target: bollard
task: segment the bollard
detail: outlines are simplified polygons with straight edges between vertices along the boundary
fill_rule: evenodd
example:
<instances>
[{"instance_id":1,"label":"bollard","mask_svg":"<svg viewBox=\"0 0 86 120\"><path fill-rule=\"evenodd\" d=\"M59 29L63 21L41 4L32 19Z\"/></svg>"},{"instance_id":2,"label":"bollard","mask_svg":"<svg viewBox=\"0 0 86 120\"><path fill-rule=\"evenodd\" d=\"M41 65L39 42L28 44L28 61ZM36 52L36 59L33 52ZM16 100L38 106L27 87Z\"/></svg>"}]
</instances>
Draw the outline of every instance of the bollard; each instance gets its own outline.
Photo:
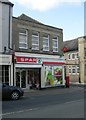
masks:
<instances>
[{"instance_id":1,"label":"bollard","mask_svg":"<svg viewBox=\"0 0 86 120\"><path fill-rule=\"evenodd\" d=\"M66 76L66 88L69 88L69 76Z\"/></svg>"}]
</instances>

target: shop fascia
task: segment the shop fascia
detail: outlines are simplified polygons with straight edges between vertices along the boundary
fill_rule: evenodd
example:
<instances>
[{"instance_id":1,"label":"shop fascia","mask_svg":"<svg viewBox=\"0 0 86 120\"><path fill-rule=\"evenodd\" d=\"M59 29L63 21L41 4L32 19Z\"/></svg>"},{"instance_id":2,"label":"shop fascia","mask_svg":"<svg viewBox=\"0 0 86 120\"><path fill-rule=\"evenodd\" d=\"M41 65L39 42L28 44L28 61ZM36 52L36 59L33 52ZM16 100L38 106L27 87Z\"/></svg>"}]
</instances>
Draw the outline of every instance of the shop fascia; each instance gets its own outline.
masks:
<instances>
[{"instance_id":1,"label":"shop fascia","mask_svg":"<svg viewBox=\"0 0 86 120\"><path fill-rule=\"evenodd\" d=\"M65 61L64 57L59 58L61 57L60 56L50 55L39 54L35 54L27 53L28 54L24 53L17 52L16 51L15 56L16 63L26 63L30 64L28 63L32 64L30 63L37 64L42 64L40 65L49 64L55 64L53 65L57 64L64 65L65 63Z\"/></svg>"},{"instance_id":2,"label":"shop fascia","mask_svg":"<svg viewBox=\"0 0 86 120\"><path fill-rule=\"evenodd\" d=\"M0 54L0 65L11 65L12 63L12 55L2 54Z\"/></svg>"}]
</instances>

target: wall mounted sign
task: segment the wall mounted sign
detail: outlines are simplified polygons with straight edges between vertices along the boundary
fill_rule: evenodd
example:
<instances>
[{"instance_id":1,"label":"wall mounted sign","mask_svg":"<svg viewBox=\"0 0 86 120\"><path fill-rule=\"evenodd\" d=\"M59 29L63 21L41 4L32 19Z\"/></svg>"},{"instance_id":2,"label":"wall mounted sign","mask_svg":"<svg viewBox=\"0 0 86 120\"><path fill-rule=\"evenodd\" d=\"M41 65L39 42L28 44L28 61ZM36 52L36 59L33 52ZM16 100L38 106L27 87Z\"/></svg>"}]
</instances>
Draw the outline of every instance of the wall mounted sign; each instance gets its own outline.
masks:
<instances>
[{"instance_id":1,"label":"wall mounted sign","mask_svg":"<svg viewBox=\"0 0 86 120\"><path fill-rule=\"evenodd\" d=\"M28 62L32 63L36 63L37 61L37 59L36 58L28 57L20 57L16 56L16 62L21 62L19 63L24 62L28 63Z\"/></svg>"}]
</instances>

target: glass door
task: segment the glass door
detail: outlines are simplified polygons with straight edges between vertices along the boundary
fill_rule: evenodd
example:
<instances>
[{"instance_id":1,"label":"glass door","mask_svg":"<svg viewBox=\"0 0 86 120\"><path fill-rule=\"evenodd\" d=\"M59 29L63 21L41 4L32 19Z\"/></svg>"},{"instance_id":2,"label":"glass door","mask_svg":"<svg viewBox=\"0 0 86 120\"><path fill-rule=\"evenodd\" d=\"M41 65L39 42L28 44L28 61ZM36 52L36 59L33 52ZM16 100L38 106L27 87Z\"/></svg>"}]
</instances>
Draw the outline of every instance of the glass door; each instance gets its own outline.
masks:
<instances>
[{"instance_id":1,"label":"glass door","mask_svg":"<svg viewBox=\"0 0 86 120\"><path fill-rule=\"evenodd\" d=\"M16 86L20 87L20 69L16 69Z\"/></svg>"},{"instance_id":2,"label":"glass door","mask_svg":"<svg viewBox=\"0 0 86 120\"><path fill-rule=\"evenodd\" d=\"M26 88L26 70L23 70L22 68L21 73L21 88Z\"/></svg>"},{"instance_id":3,"label":"glass door","mask_svg":"<svg viewBox=\"0 0 86 120\"><path fill-rule=\"evenodd\" d=\"M23 88L26 88L26 70L22 69L17 69L16 72L16 86Z\"/></svg>"},{"instance_id":4,"label":"glass door","mask_svg":"<svg viewBox=\"0 0 86 120\"><path fill-rule=\"evenodd\" d=\"M27 84L32 87L29 87L33 89L35 88L39 88L39 69L28 69L27 74Z\"/></svg>"}]
</instances>

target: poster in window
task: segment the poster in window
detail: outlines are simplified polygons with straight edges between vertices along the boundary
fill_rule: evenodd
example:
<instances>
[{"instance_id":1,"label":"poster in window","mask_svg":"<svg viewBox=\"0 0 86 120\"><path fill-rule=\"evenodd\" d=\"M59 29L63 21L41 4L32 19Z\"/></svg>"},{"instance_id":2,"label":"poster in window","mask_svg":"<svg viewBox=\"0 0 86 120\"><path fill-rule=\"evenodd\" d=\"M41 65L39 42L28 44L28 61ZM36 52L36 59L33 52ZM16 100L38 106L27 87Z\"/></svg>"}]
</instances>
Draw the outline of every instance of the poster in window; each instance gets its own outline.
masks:
<instances>
[{"instance_id":1,"label":"poster in window","mask_svg":"<svg viewBox=\"0 0 86 120\"><path fill-rule=\"evenodd\" d=\"M62 84L62 67L60 66L45 66L44 69L44 74L45 86L54 86L60 84Z\"/></svg>"},{"instance_id":2,"label":"poster in window","mask_svg":"<svg viewBox=\"0 0 86 120\"><path fill-rule=\"evenodd\" d=\"M62 70L62 66L54 66L54 83L57 84L62 84L62 73L63 75Z\"/></svg>"}]
</instances>

